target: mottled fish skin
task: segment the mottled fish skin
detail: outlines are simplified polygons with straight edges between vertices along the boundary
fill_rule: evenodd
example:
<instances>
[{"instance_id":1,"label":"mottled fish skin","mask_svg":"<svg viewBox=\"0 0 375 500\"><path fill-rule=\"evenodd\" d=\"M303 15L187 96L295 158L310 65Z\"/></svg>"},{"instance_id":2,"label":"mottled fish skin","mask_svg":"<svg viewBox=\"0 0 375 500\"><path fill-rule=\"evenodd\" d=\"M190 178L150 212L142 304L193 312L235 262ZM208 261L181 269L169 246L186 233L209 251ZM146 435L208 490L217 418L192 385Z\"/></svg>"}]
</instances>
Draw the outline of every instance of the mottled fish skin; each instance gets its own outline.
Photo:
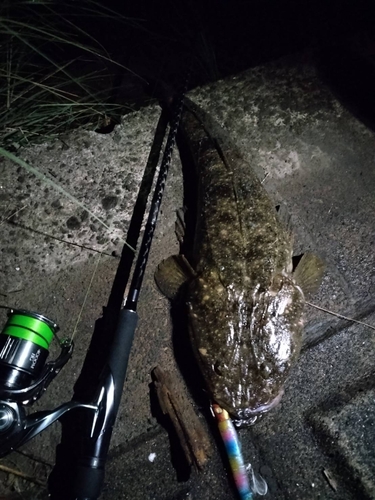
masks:
<instances>
[{"instance_id":1,"label":"mottled fish skin","mask_svg":"<svg viewBox=\"0 0 375 500\"><path fill-rule=\"evenodd\" d=\"M239 424L253 423L257 416L273 407L281 398L284 383L300 349L303 324L302 317L304 302L303 293L292 277L292 238L278 219L276 210L258 178L248 165L230 149L219 145L209 134L194 111L186 109L182 121L182 129L188 141L197 166L199 185L197 220L192 263L197 276L189 284L187 294L190 336L202 372L212 399L228 411Z\"/></svg>"}]
</instances>

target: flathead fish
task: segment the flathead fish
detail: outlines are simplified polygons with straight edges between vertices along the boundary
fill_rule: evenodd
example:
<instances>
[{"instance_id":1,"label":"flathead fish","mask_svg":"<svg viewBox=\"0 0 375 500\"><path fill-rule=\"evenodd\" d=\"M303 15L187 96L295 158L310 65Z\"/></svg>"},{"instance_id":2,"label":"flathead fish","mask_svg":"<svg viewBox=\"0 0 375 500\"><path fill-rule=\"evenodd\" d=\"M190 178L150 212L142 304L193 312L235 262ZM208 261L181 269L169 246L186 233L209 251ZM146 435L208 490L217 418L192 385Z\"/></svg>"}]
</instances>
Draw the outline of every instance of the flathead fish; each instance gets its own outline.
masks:
<instances>
[{"instance_id":1,"label":"flathead fish","mask_svg":"<svg viewBox=\"0 0 375 500\"><path fill-rule=\"evenodd\" d=\"M322 273L320 261L310 254L303 256L295 274L292 266L293 240L290 230L279 220L275 207L260 181L249 165L217 136L218 126L207 124L207 116L190 102L184 111L181 127L195 164L198 182L198 194L196 198L196 217L194 241L191 255L170 257L161 263L155 277L160 289L171 297L186 279L183 295L186 301L191 342L211 399L227 411L238 425L253 423L259 416L274 407L281 399L285 381L300 351L303 326L304 293L298 275L310 286L317 283Z\"/></svg>"}]
</instances>

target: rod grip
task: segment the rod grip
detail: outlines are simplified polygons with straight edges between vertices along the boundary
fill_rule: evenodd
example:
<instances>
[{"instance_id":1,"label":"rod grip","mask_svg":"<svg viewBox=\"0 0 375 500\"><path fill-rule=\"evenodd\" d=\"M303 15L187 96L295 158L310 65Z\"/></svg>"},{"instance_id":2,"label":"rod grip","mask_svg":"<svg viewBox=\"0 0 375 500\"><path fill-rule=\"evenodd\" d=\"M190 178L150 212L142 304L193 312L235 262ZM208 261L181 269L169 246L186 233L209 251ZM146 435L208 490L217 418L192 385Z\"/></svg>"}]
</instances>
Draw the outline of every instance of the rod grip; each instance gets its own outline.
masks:
<instances>
[{"instance_id":1,"label":"rod grip","mask_svg":"<svg viewBox=\"0 0 375 500\"><path fill-rule=\"evenodd\" d=\"M134 311L127 309L122 309L119 314L118 322L111 350L108 361L108 365L115 381L115 395L114 408L116 414L119 406L125 380L129 357L138 320L138 314Z\"/></svg>"},{"instance_id":2,"label":"rod grip","mask_svg":"<svg viewBox=\"0 0 375 500\"><path fill-rule=\"evenodd\" d=\"M79 466L75 468L75 490L71 498L75 500L97 500L101 494L104 481L105 472L104 468L92 468L85 466Z\"/></svg>"},{"instance_id":3,"label":"rod grip","mask_svg":"<svg viewBox=\"0 0 375 500\"><path fill-rule=\"evenodd\" d=\"M121 399L132 344L138 320L137 312L127 309L122 309L119 314L118 321L107 362L107 369L104 373L103 386L105 388L109 373L114 383L113 403L105 407L105 415L99 416L98 427L94 428L95 437L90 437L90 431L93 423L91 413L83 413L83 422L80 427L84 435L72 437L65 445L61 444L57 447L56 464L49 479L49 488L52 500L97 500L100 496L104 480L105 465L112 432Z\"/></svg>"}]
</instances>

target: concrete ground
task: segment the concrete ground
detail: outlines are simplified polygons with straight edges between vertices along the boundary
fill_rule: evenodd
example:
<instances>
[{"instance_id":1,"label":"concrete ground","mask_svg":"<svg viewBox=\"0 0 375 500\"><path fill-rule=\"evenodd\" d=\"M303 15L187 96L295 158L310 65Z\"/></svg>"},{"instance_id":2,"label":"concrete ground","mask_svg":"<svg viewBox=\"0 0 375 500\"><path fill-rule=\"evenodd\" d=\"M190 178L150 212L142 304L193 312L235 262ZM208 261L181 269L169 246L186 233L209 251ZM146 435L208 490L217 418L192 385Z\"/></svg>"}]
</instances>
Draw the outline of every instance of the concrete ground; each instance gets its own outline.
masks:
<instances>
[{"instance_id":1,"label":"concrete ground","mask_svg":"<svg viewBox=\"0 0 375 500\"><path fill-rule=\"evenodd\" d=\"M328 266L321 288L312 300L314 304L375 325L374 211L375 207L374 133L352 115L321 79L312 63L304 56L269 64L191 92L189 97L203 107L222 125L228 136L261 177L277 204L285 204L293 225L297 253L309 249L321 254ZM107 136L78 130L58 141L18 151L18 155L42 172L47 173L109 225L109 230L65 198L10 161L0 161L1 264L0 294L2 305L35 310L58 321L62 336L75 332L75 354L36 406L49 409L70 399L95 322L106 304L124 239L160 111L156 105L125 117L122 124ZM239 431L245 458L266 478L269 488L268 499L375 499L374 333L370 328L339 319L307 305L304 350L286 385L283 402L252 428ZM175 210L182 205L182 183L179 159L175 152L139 305L139 321L108 464L103 500L132 499L182 500L231 499L237 498L212 430L214 453L205 471L182 481L173 466L168 435L150 412L150 370L157 364L176 372L169 303L160 295L152 279L157 262L179 249L174 234ZM21 449L29 456L12 453L0 463L32 476L34 483L2 471L0 493L23 492L19 498L46 498L46 491L34 481L46 482L60 437L60 427L57 423ZM151 463L149 453L157 454Z\"/></svg>"}]
</instances>

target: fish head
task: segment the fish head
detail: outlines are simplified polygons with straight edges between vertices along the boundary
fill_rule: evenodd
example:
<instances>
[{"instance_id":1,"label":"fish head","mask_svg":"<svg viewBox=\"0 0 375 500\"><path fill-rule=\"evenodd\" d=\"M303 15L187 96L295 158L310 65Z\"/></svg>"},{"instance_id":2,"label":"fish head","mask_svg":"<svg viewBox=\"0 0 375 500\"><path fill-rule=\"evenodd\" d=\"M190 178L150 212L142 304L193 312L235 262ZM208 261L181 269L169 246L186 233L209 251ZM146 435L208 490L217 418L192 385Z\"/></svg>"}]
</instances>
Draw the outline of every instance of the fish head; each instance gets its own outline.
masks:
<instances>
[{"instance_id":1,"label":"fish head","mask_svg":"<svg viewBox=\"0 0 375 500\"><path fill-rule=\"evenodd\" d=\"M205 382L213 400L226 409L234 420L243 425L254 423L259 417L277 405L283 394L283 386L292 365L300 350L303 324L302 318L304 302L303 292L296 284L291 276L286 273L274 274L266 285L239 279L227 285L220 280L217 273L211 271L203 274L190 284L188 304L189 312L189 328L192 342Z\"/></svg>"}]
</instances>

